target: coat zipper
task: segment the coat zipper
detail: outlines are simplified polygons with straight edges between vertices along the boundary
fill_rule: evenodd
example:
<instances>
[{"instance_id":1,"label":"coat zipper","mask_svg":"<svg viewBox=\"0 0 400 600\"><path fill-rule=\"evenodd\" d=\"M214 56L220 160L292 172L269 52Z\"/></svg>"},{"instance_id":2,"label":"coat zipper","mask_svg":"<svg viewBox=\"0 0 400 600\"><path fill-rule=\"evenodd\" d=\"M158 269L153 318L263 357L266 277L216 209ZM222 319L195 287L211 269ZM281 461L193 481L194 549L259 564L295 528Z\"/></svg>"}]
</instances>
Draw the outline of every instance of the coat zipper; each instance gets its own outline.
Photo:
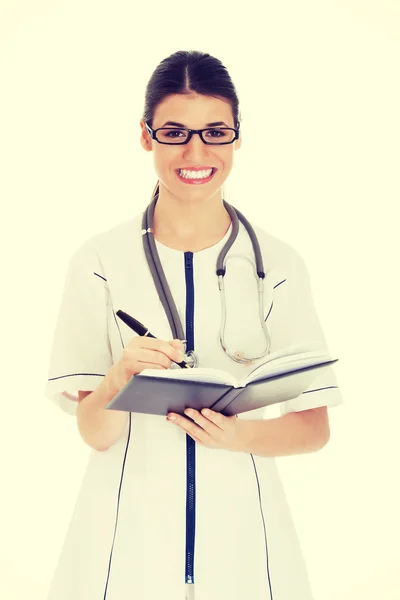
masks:
<instances>
[{"instance_id":1,"label":"coat zipper","mask_svg":"<svg viewBox=\"0 0 400 600\"><path fill-rule=\"evenodd\" d=\"M187 479L186 484L186 544L185 577L185 584L194 584L194 557L195 543L196 489L195 469L196 467L196 449L195 442L190 436L186 434L186 475ZM184 252L185 268L186 294L186 328L187 352L194 349L194 289L193 266L193 252Z\"/></svg>"}]
</instances>

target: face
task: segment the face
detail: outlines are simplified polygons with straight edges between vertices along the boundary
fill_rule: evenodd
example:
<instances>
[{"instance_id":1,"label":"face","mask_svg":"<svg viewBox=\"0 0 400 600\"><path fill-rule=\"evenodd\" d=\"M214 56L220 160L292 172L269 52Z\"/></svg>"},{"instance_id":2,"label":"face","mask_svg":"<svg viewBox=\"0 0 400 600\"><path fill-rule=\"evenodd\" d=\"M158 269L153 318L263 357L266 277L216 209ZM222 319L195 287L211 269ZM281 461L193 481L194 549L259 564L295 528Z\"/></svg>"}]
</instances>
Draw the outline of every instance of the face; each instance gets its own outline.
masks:
<instances>
[{"instance_id":1,"label":"face","mask_svg":"<svg viewBox=\"0 0 400 600\"><path fill-rule=\"evenodd\" d=\"M153 151L154 167L160 183L160 198L166 199L173 198L185 201L195 201L213 198L221 200L222 196L222 187L232 168L234 153L241 145L241 137L231 144L221 145L207 145L203 143L199 136L195 134L187 144L177 145L160 144L151 138L145 127L145 123L141 119L141 144L146 151ZM192 129L202 129L207 127L208 123L221 121L225 123L219 127L234 127L233 115L230 104L222 100L199 95L188 96L176 94L166 98L156 109L152 125L153 130L162 127L168 121L180 122L186 127ZM216 169L215 173L203 183L185 183L177 174L178 169L196 169L200 167Z\"/></svg>"}]
</instances>

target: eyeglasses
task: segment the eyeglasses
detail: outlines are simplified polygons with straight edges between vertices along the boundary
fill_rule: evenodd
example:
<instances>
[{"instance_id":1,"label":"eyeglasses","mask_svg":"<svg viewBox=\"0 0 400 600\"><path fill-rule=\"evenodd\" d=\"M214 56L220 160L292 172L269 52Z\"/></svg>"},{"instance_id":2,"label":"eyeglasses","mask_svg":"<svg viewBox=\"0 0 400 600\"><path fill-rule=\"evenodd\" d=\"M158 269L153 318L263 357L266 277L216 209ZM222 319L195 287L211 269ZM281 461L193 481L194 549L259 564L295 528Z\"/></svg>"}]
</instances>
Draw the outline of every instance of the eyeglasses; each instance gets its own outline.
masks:
<instances>
[{"instance_id":1,"label":"eyeglasses","mask_svg":"<svg viewBox=\"0 0 400 600\"><path fill-rule=\"evenodd\" d=\"M147 122L145 122L146 127L151 137L161 144L174 145L187 144L195 133L199 135L204 144L211 145L221 145L230 144L239 138L239 134L240 124L237 129L220 127L216 128L210 128L198 130L194 130L186 128L160 128L155 130L151 128Z\"/></svg>"}]
</instances>

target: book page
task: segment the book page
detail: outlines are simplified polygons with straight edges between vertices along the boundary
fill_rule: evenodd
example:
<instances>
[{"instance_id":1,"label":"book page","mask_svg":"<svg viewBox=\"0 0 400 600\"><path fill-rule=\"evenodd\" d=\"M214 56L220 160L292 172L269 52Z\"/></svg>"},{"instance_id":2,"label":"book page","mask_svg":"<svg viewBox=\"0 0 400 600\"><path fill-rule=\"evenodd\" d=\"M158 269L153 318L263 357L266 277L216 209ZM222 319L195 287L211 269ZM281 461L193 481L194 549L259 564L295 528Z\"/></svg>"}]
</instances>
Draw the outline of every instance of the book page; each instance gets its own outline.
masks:
<instances>
[{"instance_id":1,"label":"book page","mask_svg":"<svg viewBox=\"0 0 400 600\"><path fill-rule=\"evenodd\" d=\"M326 348L318 348L310 349L310 345L306 351L303 346L290 347L294 354L288 355L287 351L271 354L268 361L258 366L250 372L243 382L244 385L263 378L267 375L271 376L286 373L298 368L314 365L332 359Z\"/></svg>"},{"instance_id":2,"label":"book page","mask_svg":"<svg viewBox=\"0 0 400 600\"><path fill-rule=\"evenodd\" d=\"M159 369L146 369L136 376L146 376L169 379L180 380L184 380L198 382L206 382L232 386L237 383L235 378L229 373L219 369L205 368L200 367L187 369L188 368L176 368L163 370Z\"/></svg>"},{"instance_id":3,"label":"book page","mask_svg":"<svg viewBox=\"0 0 400 600\"><path fill-rule=\"evenodd\" d=\"M174 364L170 369L163 370L159 369L146 369L136 376L146 376L160 378L198 382L206 382L232 386L236 388L245 386L249 383L263 378L267 374L276 374L289 372L296 367L308 366L329 360L330 357L325 348L318 348L316 344L302 344L289 347L270 354L266 357L266 361L252 370L247 377L240 381L236 380L234 376L227 372L219 369L200 367L187 369L181 368Z\"/></svg>"}]
</instances>

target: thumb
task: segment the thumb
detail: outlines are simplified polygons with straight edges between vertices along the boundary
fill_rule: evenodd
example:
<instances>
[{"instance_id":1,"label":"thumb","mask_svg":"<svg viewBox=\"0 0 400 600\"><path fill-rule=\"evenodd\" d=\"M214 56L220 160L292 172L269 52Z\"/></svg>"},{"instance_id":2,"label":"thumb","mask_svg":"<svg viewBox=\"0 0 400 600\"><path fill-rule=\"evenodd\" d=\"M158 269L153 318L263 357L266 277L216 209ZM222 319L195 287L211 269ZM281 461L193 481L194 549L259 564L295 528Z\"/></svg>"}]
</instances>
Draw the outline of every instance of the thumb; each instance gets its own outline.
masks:
<instances>
[{"instance_id":1,"label":"thumb","mask_svg":"<svg viewBox=\"0 0 400 600\"><path fill-rule=\"evenodd\" d=\"M186 340L183 340L183 341L175 339L169 342L171 346L180 350L185 351L186 344Z\"/></svg>"}]
</instances>

